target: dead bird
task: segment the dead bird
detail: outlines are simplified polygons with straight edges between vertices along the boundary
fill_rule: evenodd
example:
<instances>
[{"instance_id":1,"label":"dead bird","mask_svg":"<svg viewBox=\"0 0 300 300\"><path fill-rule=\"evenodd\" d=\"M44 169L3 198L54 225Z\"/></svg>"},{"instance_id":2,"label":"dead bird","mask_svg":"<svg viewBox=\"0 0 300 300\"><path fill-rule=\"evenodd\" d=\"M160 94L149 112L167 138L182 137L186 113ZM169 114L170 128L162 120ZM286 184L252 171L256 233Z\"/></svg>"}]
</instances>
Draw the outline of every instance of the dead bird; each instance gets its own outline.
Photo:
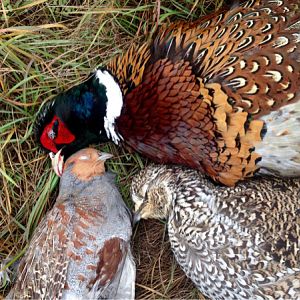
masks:
<instances>
[{"instance_id":1,"label":"dead bird","mask_svg":"<svg viewBox=\"0 0 300 300\"><path fill-rule=\"evenodd\" d=\"M168 219L168 232L172 250L177 261L187 275L204 295L212 299L300 299L300 207L299 203L300 187L300 180L292 179L266 178L259 177L245 182L241 182L234 187L226 187L215 184L197 171L176 166L165 166L151 165L139 173L133 180L131 190L132 198L135 204L136 219L145 218Z\"/></svg>"},{"instance_id":2,"label":"dead bird","mask_svg":"<svg viewBox=\"0 0 300 300\"><path fill-rule=\"evenodd\" d=\"M6 299L109 299L134 299L135 291L135 265L131 252L130 243L132 232L132 217L115 185L113 176L105 171L104 162L113 155L101 153L94 149L86 148L72 155L66 162L63 169L58 197L54 206L47 214L36 229L27 250L18 267L18 276L14 286Z\"/></svg>"}]
</instances>

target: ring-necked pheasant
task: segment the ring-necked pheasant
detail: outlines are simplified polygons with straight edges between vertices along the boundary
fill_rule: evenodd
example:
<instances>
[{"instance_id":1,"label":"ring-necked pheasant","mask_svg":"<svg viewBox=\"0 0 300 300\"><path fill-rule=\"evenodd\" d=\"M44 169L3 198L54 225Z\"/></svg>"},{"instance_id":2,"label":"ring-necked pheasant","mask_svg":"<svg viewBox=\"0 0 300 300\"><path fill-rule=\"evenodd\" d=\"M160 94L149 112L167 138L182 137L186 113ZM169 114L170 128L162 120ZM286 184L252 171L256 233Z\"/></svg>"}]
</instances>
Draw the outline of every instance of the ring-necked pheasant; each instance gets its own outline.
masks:
<instances>
[{"instance_id":1,"label":"ring-necked pheasant","mask_svg":"<svg viewBox=\"0 0 300 300\"><path fill-rule=\"evenodd\" d=\"M17 281L6 299L134 299L135 291L135 275L136 269L131 252L130 243L132 233L131 214L123 201L114 181L114 175L105 172L104 161L112 155L105 153L100 153L94 149L88 148L77 152L67 159L60 182L59 194L55 204L38 226L27 250L18 267Z\"/></svg>"},{"instance_id":2,"label":"ring-necked pheasant","mask_svg":"<svg viewBox=\"0 0 300 300\"><path fill-rule=\"evenodd\" d=\"M206 173L216 180L227 185L232 185L239 180L251 176L257 170L281 176L300 176L300 1L260 0L251 0L193 22L180 22L162 27L153 40L142 45L134 45L122 55L115 58L104 68L100 68L85 82L58 96L41 111L37 121L37 137L44 148L55 153L62 148L62 154L66 157L90 143L110 139L117 144L125 144L157 162L183 164Z\"/></svg>"},{"instance_id":3,"label":"ring-necked pheasant","mask_svg":"<svg viewBox=\"0 0 300 300\"><path fill-rule=\"evenodd\" d=\"M300 216L299 203L300 179L260 178L238 183L235 187L225 187L213 183L202 174L194 170L181 168L177 166L162 166L152 165L144 169L133 179L131 190L132 198L135 203L136 219L143 218L167 219L167 227L172 250L178 263L200 291L211 299L260 299L300 299Z\"/></svg>"}]
</instances>

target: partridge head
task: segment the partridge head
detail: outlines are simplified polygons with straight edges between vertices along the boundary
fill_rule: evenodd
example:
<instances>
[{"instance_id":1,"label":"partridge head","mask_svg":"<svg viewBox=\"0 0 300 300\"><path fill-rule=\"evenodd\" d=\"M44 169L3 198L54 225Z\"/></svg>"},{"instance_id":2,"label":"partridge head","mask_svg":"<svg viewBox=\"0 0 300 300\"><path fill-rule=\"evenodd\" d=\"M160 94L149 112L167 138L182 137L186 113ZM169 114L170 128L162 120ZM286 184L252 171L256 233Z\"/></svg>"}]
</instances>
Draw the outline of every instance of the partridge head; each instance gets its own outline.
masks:
<instances>
[{"instance_id":1,"label":"partridge head","mask_svg":"<svg viewBox=\"0 0 300 300\"><path fill-rule=\"evenodd\" d=\"M234 187L225 187L216 184L195 170L181 168L176 166L164 166L152 165L144 169L133 179L131 190L132 198L135 204L136 220L140 218L150 218L167 219L167 227L172 250L178 263L200 291L210 299L300 299L300 206L299 202L300 188L300 179L257 178L239 183Z\"/></svg>"},{"instance_id":2,"label":"partridge head","mask_svg":"<svg viewBox=\"0 0 300 300\"><path fill-rule=\"evenodd\" d=\"M131 214L124 203L114 182L114 175L105 172L104 161L112 155L101 153L92 148L83 149L69 157L65 163L60 183L59 193L54 206L47 214L38 226L34 233L27 250L18 267L18 278L7 299L96 299L134 299L135 287L135 266L131 252L130 241L132 233Z\"/></svg>"},{"instance_id":3,"label":"partridge head","mask_svg":"<svg viewBox=\"0 0 300 300\"><path fill-rule=\"evenodd\" d=\"M90 143L111 140L117 144L124 144L157 162L185 165L197 169L225 185L231 185L258 172L285 177L300 177L300 4L300 0L249 0L192 22L177 22L161 27L151 41L140 45L133 45L121 55L114 58L103 68L98 69L90 78L60 95L41 109L36 124L36 138L45 150L56 153L60 150L65 159L75 151Z\"/></svg>"}]
</instances>

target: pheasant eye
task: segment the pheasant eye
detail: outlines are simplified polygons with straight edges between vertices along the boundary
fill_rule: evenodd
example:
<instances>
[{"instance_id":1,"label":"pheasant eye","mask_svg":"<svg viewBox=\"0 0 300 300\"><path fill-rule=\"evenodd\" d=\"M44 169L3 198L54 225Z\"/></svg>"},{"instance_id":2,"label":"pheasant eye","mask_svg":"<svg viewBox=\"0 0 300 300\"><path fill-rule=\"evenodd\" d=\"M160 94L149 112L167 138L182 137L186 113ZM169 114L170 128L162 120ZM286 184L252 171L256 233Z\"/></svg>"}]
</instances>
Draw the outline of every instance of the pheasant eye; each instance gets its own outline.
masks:
<instances>
[{"instance_id":1,"label":"pheasant eye","mask_svg":"<svg viewBox=\"0 0 300 300\"><path fill-rule=\"evenodd\" d=\"M55 139L56 135L54 131L53 130L52 128L48 133L49 134L47 134L50 139L53 140Z\"/></svg>"},{"instance_id":2,"label":"pheasant eye","mask_svg":"<svg viewBox=\"0 0 300 300\"><path fill-rule=\"evenodd\" d=\"M57 137L58 131L59 121L57 120L55 120L52 127L50 131L48 131L48 137L52 140L53 140Z\"/></svg>"},{"instance_id":3,"label":"pheasant eye","mask_svg":"<svg viewBox=\"0 0 300 300\"><path fill-rule=\"evenodd\" d=\"M55 120L54 125L53 123L52 129L55 135L56 137L58 133L58 131L59 121L57 120Z\"/></svg>"}]
</instances>

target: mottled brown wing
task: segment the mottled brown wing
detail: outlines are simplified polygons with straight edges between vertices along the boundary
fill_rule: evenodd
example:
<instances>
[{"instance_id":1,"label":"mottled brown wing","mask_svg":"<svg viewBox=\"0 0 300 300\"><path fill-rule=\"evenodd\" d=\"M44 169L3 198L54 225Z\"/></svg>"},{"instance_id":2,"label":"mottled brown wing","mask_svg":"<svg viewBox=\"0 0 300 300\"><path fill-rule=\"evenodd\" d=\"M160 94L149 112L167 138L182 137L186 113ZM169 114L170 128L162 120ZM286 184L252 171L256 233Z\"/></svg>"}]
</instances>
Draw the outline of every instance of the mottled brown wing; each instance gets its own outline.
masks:
<instances>
[{"instance_id":1,"label":"mottled brown wing","mask_svg":"<svg viewBox=\"0 0 300 300\"><path fill-rule=\"evenodd\" d=\"M164 27L157 36L150 48L151 56L147 55L147 61L140 84L125 95L126 103L118 123L121 133L130 146L157 161L182 163L203 170L222 183L232 185L237 181L253 174L257 169L256 164L260 158L253 150L256 143L260 142L265 132L263 121L256 120L259 116L297 99L297 87L300 83L299 78L299 33L299 15L294 5L283 1L269 1L249 1L226 12L221 12L212 18L192 23L180 22Z\"/></svg>"},{"instance_id":2,"label":"mottled brown wing","mask_svg":"<svg viewBox=\"0 0 300 300\"><path fill-rule=\"evenodd\" d=\"M216 144L214 141L214 125L212 121L209 103L201 100L200 83L196 81L196 77L192 74L192 70L189 62L180 61L176 63L173 63L167 59L157 61L155 64L149 66L144 76L143 83L126 96L126 106L117 122L120 132L125 139L127 143L137 150L142 152L146 152L152 159L167 162L177 161L180 163L186 161L192 166L202 168L197 158L201 152L209 161L209 152L205 149L216 150ZM212 168L208 165L203 168Z\"/></svg>"},{"instance_id":3,"label":"mottled brown wing","mask_svg":"<svg viewBox=\"0 0 300 300\"><path fill-rule=\"evenodd\" d=\"M54 207L46 216L37 227L27 250L19 265L17 279L15 284L7 298L10 299L45 299L45 297L52 299L61 299L62 293L66 280L68 264L68 260L66 256L66 248L68 244L69 238L67 227L70 221L69 216L64 214L63 204L59 207Z\"/></svg>"},{"instance_id":4,"label":"mottled brown wing","mask_svg":"<svg viewBox=\"0 0 300 300\"><path fill-rule=\"evenodd\" d=\"M117 121L118 127L127 144L156 161L165 163L174 162L181 164L185 164L206 172L216 179L228 185L234 184L237 180L253 173L256 169L255 164L258 156L251 151L253 141L260 140L260 135L263 125L261 121L253 121L248 123L247 114L243 112L235 112L228 102L227 97L218 84L203 84L202 80L193 74L192 67L188 61L181 60L175 63L167 59L162 59L149 66L145 72L143 82L126 96L126 105Z\"/></svg>"}]
</instances>

